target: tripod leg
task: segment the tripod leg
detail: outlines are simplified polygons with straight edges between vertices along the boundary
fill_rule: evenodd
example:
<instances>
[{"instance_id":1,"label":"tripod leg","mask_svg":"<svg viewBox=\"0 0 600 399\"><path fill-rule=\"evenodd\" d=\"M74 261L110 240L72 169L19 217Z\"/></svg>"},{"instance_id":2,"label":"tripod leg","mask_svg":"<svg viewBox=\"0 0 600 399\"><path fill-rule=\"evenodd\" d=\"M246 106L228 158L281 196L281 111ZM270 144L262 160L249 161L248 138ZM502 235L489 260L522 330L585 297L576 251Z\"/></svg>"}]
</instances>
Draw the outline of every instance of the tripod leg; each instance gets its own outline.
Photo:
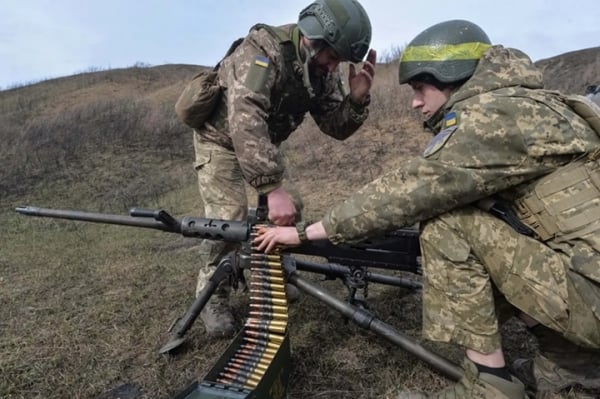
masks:
<instances>
[{"instance_id":1,"label":"tripod leg","mask_svg":"<svg viewBox=\"0 0 600 399\"><path fill-rule=\"evenodd\" d=\"M323 302L327 305L336 310L362 328L372 331L429 364L435 369L454 380L458 380L462 377L463 371L460 367L449 360L425 348L417 341L409 336L403 334L390 325L382 321L369 312L340 300L336 298L321 288L312 284L298 275L297 273L292 273L289 277L289 282L297 286L299 289Z\"/></svg>"},{"instance_id":2,"label":"tripod leg","mask_svg":"<svg viewBox=\"0 0 600 399\"><path fill-rule=\"evenodd\" d=\"M169 340L158 352L162 354L170 353L180 346L185 340L184 336L197 318L202 310L221 282L226 279L234 279L234 266L232 262L232 256L226 255L219 263L215 271L211 276L207 284L199 293L192 304L183 316L175 320L169 328Z\"/></svg>"}]
</instances>

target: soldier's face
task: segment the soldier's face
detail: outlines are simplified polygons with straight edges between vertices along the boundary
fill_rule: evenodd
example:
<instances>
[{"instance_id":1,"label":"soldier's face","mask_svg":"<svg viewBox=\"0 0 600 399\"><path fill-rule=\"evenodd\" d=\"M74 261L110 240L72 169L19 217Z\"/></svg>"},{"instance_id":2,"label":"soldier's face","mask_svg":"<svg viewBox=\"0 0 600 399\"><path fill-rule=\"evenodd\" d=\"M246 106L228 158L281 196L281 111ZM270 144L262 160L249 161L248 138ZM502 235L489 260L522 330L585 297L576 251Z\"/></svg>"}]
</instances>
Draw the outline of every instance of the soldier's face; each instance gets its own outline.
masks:
<instances>
[{"instance_id":1,"label":"soldier's face","mask_svg":"<svg viewBox=\"0 0 600 399\"><path fill-rule=\"evenodd\" d=\"M446 102L450 96L452 91L451 87L440 90L433 85L421 82L411 82L410 85L413 90L413 96L411 105L413 109L419 110L426 119L428 119L434 115Z\"/></svg>"},{"instance_id":2,"label":"soldier's face","mask_svg":"<svg viewBox=\"0 0 600 399\"><path fill-rule=\"evenodd\" d=\"M342 59L333 48L329 47L325 47L317 53L317 54L311 61L309 66L315 76L320 77L332 72L337 68Z\"/></svg>"}]
</instances>

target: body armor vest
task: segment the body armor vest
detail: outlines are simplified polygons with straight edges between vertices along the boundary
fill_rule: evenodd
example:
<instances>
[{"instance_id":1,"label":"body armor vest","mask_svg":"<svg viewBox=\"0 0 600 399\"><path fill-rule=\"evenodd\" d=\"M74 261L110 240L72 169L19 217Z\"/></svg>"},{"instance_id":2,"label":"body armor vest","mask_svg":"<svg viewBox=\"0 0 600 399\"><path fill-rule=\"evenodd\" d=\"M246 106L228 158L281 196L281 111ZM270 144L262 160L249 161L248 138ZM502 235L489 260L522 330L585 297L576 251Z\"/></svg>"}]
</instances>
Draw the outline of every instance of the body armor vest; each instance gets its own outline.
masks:
<instances>
[{"instance_id":1,"label":"body armor vest","mask_svg":"<svg viewBox=\"0 0 600 399\"><path fill-rule=\"evenodd\" d=\"M586 235L600 229L600 147L589 154L585 154L537 181L528 187L524 195L515 202L517 212L520 220L532 229L540 240L545 241L553 239L559 242L568 240ZM583 96L564 96L564 102L577 114L600 136L600 109Z\"/></svg>"}]
</instances>

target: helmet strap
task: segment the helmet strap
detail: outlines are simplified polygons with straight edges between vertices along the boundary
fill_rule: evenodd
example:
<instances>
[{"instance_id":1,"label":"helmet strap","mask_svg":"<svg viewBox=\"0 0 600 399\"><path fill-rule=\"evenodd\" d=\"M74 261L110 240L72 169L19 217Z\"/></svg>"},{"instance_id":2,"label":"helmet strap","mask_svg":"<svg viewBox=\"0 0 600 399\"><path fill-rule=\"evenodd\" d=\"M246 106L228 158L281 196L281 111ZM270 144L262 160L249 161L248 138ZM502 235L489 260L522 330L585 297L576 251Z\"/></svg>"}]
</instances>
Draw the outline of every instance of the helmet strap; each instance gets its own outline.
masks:
<instances>
[{"instance_id":1,"label":"helmet strap","mask_svg":"<svg viewBox=\"0 0 600 399\"><path fill-rule=\"evenodd\" d=\"M326 41L320 39L314 40L309 39L304 36L302 36L301 44L302 42L301 48L303 52L303 58L306 62L307 59L309 62L315 59L318 55L320 51L327 47Z\"/></svg>"}]
</instances>

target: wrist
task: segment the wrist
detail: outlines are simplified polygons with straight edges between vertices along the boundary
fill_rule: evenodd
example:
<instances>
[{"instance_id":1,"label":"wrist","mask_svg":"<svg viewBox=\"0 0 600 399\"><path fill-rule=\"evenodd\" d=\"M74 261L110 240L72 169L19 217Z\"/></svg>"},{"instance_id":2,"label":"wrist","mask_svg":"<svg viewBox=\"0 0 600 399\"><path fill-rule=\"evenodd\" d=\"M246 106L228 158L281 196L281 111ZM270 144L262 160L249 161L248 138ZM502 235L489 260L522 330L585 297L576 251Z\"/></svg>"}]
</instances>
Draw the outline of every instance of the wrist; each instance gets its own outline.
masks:
<instances>
[{"instance_id":1,"label":"wrist","mask_svg":"<svg viewBox=\"0 0 600 399\"><path fill-rule=\"evenodd\" d=\"M367 92L367 94L359 98L358 99L351 95L349 97L349 102L353 109L359 111L363 109L369 105L370 103L371 96Z\"/></svg>"},{"instance_id":2,"label":"wrist","mask_svg":"<svg viewBox=\"0 0 600 399\"><path fill-rule=\"evenodd\" d=\"M311 222L305 221L301 221L296 223L296 225L295 225L299 240L301 244L309 241L308 237L307 236L306 230L310 223Z\"/></svg>"}]
</instances>

